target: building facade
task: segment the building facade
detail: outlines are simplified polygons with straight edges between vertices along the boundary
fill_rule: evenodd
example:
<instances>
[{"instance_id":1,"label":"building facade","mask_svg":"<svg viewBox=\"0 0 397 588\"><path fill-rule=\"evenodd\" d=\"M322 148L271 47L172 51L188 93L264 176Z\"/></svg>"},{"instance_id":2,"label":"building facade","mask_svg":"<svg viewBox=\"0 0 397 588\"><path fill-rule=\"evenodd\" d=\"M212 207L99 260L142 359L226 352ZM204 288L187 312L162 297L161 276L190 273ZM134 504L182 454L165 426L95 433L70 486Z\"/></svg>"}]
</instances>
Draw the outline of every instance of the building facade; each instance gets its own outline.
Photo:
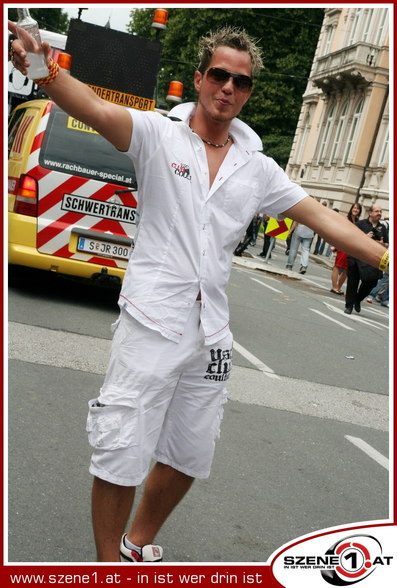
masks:
<instances>
[{"instance_id":1,"label":"building facade","mask_svg":"<svg viewBox=\"0 0 397 588\"><path fill-rule=\"evenodd\" d=\"M325 8L323 22L308 84L303 97L303 103L288 164L286 171L291 179L302 186L310 195L343 213L347 213L352 203L360 201L365 211L374 203L383 207L383 218L389 218L390 211L389 202L389 23L393 13L390 7L365 6L361 7Z\"/></svg>"}]
</instances>

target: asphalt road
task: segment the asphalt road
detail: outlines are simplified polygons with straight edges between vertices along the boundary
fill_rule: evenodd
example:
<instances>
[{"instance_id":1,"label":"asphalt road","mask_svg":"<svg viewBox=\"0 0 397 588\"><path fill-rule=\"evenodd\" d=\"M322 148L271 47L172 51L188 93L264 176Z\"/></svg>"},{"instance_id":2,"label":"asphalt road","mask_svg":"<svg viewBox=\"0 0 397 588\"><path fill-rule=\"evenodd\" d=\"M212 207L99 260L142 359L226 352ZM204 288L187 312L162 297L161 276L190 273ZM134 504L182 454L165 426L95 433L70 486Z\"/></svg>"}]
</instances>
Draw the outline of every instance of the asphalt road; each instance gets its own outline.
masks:
<instances>
[{"instance_id":1,"label":"asphalt road","mask_svg":"<svg viewBox=\"0 0 397 588\"><path fill-rule=\"evenodd\" d=\"M156 538L164 547L167 562L263 562L281 545L307 533L338 525L389 519L388 445L388 309L367 305L360 315L343 315L343 300L330 294L330 269L312 262L304 278L284 271L283 249L277 248L269 264L248 257L235 261L228 290L235 341L234 363L222 430L210 479L197 482ZM25 272L9 289L8 447L8 561L14 562L95 562L90 519L90 476L87 470L90 452L86 438L85 425L88 399L95 397L103 379L110 342L110 325L117 317L116 293L33 272Z\"/></svg>"}]
</instances>

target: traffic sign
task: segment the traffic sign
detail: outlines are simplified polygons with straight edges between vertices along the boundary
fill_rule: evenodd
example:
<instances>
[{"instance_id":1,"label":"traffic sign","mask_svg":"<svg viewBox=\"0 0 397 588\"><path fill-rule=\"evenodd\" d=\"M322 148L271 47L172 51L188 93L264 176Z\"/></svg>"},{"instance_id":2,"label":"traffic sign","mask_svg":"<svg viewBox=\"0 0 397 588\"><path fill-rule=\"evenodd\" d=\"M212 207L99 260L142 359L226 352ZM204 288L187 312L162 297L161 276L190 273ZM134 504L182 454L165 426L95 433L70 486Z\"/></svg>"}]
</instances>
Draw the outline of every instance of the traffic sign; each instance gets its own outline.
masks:
<instances>
[{"instance_id":1,"label":"traffic sign","mask_svg":"<svg viewBox=\"0 0 397 588\"><path fill-rule=\"evenodd\" d=\"M284 220L279 221L271 217L268 222L265 232L266 235L282 240L286 240L289 234L289 230L294 220L288 218L282 219Z\"/></svg>"}]
</instances>

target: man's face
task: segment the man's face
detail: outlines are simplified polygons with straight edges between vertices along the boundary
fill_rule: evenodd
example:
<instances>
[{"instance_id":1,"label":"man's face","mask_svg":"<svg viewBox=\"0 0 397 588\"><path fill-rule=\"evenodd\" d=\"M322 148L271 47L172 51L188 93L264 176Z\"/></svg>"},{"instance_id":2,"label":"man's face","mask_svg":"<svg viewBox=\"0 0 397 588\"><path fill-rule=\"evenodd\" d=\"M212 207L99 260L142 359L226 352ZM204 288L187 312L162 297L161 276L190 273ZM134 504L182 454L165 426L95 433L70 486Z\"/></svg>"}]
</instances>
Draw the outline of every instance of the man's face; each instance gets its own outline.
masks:
<instances>
[{"instance_id":1,"label":"man's face","mask_svg":"<svg viewBox=\"0 0 397 588\"><path fill-rule=\"evenodd\" d=\"M224 122L231 120L238 115L252 93L252 89L242 90L237 88L232 77L228 78L224 83L213 81L207 73L196 72L194 80L195 88L198 93L198 102L205 112L213 121ZM207 70L214 67L220 68L230 72L247 76L251 76L252 70L251 59L248 53L227 47L219 47L215 52L209 65Z\"/></svg>"},{"instance_id":2,"label":"man's face","mask_svg":"<svg viewBox=\"0 0 397 588\"><path fill-rule=\"evenodd\" d=\"M369 219L373 222L375 223L379 221L382 216L382 209L379 207L374 207L372 211L369 212Z\"/></svg>"}]
</instances>

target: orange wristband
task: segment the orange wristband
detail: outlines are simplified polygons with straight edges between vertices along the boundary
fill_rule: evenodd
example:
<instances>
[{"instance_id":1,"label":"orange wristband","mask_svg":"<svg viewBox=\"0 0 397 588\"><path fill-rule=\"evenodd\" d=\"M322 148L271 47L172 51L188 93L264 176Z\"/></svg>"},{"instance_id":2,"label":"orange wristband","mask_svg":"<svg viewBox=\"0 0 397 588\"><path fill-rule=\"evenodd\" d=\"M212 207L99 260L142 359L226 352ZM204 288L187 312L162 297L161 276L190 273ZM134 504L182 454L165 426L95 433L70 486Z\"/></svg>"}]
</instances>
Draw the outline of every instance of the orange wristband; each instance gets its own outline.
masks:
<instances>
[{"instance_id":1,"label":"orange wristband","mask_svg":"<svg viewBox=\"0 0 397 588\"><path fill-rule=\"evenodd\" d=\"M48 65L49 73L47 77L33 80L37 85L41 86L45 86L51 84L56 78L59 74L60 69L58 63L54 62L51 57L50 59L47 65Z\"/></svg>"}]
</instances>

